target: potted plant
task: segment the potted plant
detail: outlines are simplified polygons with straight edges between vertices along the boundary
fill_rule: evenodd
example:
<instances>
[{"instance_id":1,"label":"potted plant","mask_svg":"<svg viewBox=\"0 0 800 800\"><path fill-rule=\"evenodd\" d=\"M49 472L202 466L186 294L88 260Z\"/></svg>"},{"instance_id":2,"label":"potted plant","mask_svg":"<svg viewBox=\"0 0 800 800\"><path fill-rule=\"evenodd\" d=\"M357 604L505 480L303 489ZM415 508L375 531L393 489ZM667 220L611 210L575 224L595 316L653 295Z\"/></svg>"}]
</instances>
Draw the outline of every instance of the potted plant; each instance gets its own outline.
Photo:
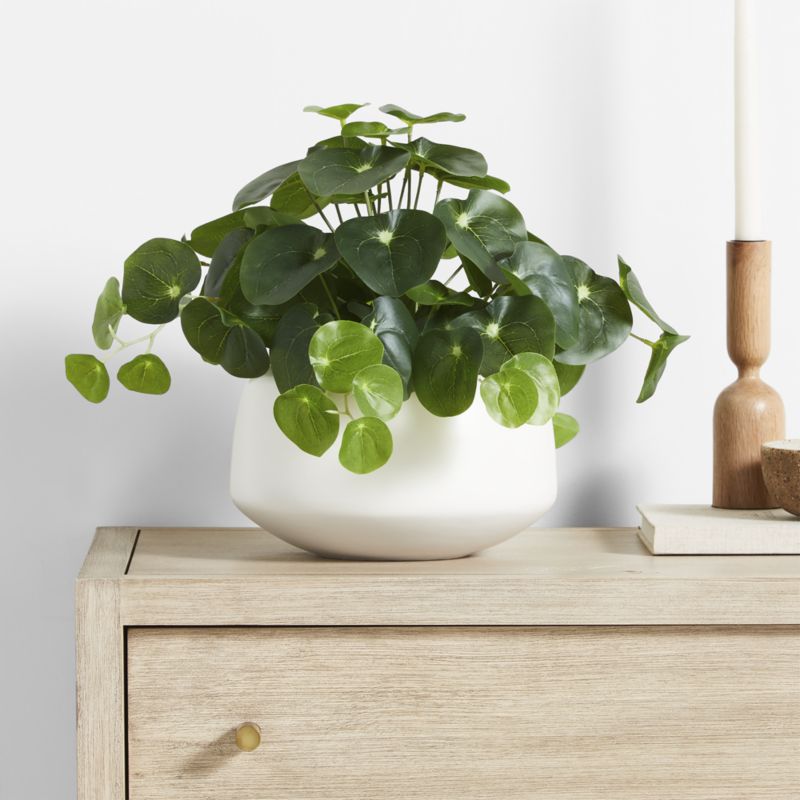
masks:
<instances>
[{"instance_id":1,"label":"potted plant","mask_svg":"<svg viewBox=\"0 0 800 800\"><path fill-rule=\"evenodd\" d=\"M125 260L122 283L111 277L98 299L92 329L96 346L112 352L104 359L78 353L66 357L66 377L87 400L100 403L110 390L106 359L141 341L147 349L117 369L118 381L132 391L161 395L170 387L170 372L152 348L161 327L179 318L186 339L205 361L249 382L245 386L234 437L231 486L234 502L258 524L294 544L326 555L373 558L449 558L468 554L507 538L532 523L553 504L556 491L555 450L577 434L578 422L558 410L561 399L576 385L588 364L610 354L632 336L652 350L638 402L652 396L671 351L685 339L655 313L630 267L619 258L619 281L598 274L580 259L560 254L528 229L520 211L504 197L510 185L488 173L485 158L475 150L438 143L417 134L423 125L464 120L464 115L444 112L421 117L392 104L380 108L397 126L381 121L350 121L359 103L306 109L338 121L338 134L309 148L304 158L270 169L237 192L231 213L197 227L184 239L155 238L140 246ZM652 341L632 334L632 305L661 329ZM129 342L117 336L125 316L156 328Z\"/></svg>"}]
</instances>

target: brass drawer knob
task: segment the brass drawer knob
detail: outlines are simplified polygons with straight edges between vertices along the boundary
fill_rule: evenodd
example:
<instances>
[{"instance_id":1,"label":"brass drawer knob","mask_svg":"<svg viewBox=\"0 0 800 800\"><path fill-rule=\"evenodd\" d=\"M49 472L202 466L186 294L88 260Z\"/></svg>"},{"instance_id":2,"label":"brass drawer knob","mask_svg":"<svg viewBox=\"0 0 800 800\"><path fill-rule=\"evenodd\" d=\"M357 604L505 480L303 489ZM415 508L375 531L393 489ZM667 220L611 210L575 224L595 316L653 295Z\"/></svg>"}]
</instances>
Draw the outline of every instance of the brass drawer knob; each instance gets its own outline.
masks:
<instances>
[{"instance_id":1,"label":"brass drawer knob","mask_svg":"<svg viewBox=\"0 0 800 800\"><path fill-rule=\"evenodd\" d=\"M259 725L253 722L245 722L238 726L236 730L236 744L239 749L245 752L251 752L257 749L261 742L261 730Z\"/></svg>"}]
</instances>

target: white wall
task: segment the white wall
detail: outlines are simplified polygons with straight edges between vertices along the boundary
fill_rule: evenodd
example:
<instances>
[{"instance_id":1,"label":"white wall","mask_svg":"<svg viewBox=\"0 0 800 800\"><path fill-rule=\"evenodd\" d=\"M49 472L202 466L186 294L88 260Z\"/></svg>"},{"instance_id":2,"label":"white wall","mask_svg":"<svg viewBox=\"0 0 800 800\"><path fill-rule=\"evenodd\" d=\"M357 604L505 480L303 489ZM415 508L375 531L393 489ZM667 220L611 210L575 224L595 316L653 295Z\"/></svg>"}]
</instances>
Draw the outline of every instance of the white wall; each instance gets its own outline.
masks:
<instances>
[{"instance_id":1,"label":"white wall","mask_svg":"<svg viewBox=\"0 0 800 800\"><path fill-rule=\"evenodd\" d=\"M96 293L132 249L152 235L179 236L197 223L226 212L235 190L260 171L303 154L306 144L331 132L330 122L299 112L306 103L393 102L426 112L448 109L468 113L468 121L431 134L485 151L494 173L511 179L513 199L535 230L559 248L613 274L618 251L634 266L661 314L694 338L679 350L655 399L641 407L633 404L648 354L635 341L593 369L566 406L580 417L584 431L560 456L560 499L547 521L553 525L634 523L636 501L708 501L710 490L710 416L714 397L734 375L724 351L724 241L732 235L732 0L475 0L392 3L121 0L17 1L4 4L0 21L2 262L2 535L0 562L0 799L33 800L74 796L72 583L95 526L102 524L242 524L227 495L226 474L230 436L239 387L234 379L198 361L175 329L160 338L159 350L173 371L173 389L163 399L131 395L116 387L102 407L86 404L63 379L63 354L93 351L89 329ZM794 236L800 212L800 90L800 4L786 0L762 0L766 226L775 250L774 351L765 375L783 391L792 432L800 393L795 323L800 247Z\"/></svg>"}]
</instances>

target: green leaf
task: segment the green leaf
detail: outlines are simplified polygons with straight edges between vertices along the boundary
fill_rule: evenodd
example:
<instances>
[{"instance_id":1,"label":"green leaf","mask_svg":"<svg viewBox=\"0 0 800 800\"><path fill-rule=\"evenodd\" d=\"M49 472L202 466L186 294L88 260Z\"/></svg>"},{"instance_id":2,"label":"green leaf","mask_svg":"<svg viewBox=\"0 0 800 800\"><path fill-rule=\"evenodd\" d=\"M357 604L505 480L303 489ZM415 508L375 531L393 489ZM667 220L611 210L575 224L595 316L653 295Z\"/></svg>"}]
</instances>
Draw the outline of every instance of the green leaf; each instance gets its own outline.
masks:
<instances>
[{"instance_id":1,"label":"green leaf","mask_svg":"<svg viewBox=\"0 0 800 800\"><path fill-rule=\"evenodd\" d=\"M521 295L532 294L542 298L547 304L553 314L556 324L556 343L564 350L576 344L578 337L580 311L577 290L574 284L572 273L560 255L546 245L530 241L518 243L512 255L502 267L503 271L516 293Z\"/></svg>"},{"instance_id":2,"label":"green leaf","mask_svg":"<svg viewBox=\"0 0 800 800\"><path fill-rule=\"evenodd\" d=\"M491 192L475 189L470 191L466 200L447 199L441 200L435 206L434 213L444 224L448 237L460 254L474 263L485 275L496 283L505 283L506 279L496 263L497 259L511 255L518 243L527 240L527 230L522 215L509 201Z\"/></svg>"},{"instance_id":3,"label":"green leaf","mask_svg":"<svg viewBox=\"0 0 800 800\"><path fill-rule=\"evenodd\" d=\"M316 113L320 115L339 120L341 122L345 120L360 108L365 107L369 103L345 103L326 107L322 107L318 105L309 105L304 107L303 112L309 112Z\"/></svg>"},{"instance_id":4,"label":"green leaf","mask_svg":"<svg viewBox=\"0 0 800 800\"><path fill-rule=\"evenodd\" d=\"M257 333L246 326L244 322L219 307L205 298L200 297L191 301L181 312L181 326L187 341L207 362L220 365L230 374L236 377L251 378L263 375L269 368L270 361L262 340Z\"/></svg>"},{"instance_id":5,"label":"green leaf","mask_svg":"<svg viewBox=\"0 0 800 800\"><path fill-rule=\"evenodd\" d=\"M352 137L362 137L385 139L392 135L396 135L408 133L410 129L406 127L391 129L382 122L378 121L357 121L344 124L341 131L343 140Z\"/></svg>"},{"instance_id":6,"label":"green leaf","mask_svg":"<svg viewBox=\"0 0 800 800\"><path fill-rule=\"evenodd\" d=\"M437 143L421 137L409 143L396 142L395 146L411 153L415 163L424 167L426 171L433 169L437 175L444 173L449 175L469 178L474 177L484 178L487 173L487 165L484 155L472 149Z\"/></svg>"},{"instance_id":7,"label":"green leaf","mask_svg":"<svg viewBox=\"0 0 800 800\"><path fill-rule=\"evenodd\" d=\"M359 409L363 415L377 417L387 420L393 418L401 409L404 397L404 390L402 378L398 372L386 364L381 363L368 366L360 370L353 379L353 394Z\"/></svg>"},{"instance_id":8,"label":"green leaf","mask_svg":"<svg viewBox=\"0 0 800 800\"><path fill-rule=\"evenodd\" d=\"M340 148L352 148L359 149L367 145L367 142L362 139L355 136L337 135L320 141L308 148L307 155L317 150L323 149Z\"/></svg>"},{"instance_id":9,"label":"green leaf","mask_svg":"<svg viewBox=\"0 0 800 800\"><path fill-rule=\"evenodd\" d=\"M211 297L219 297L227 273L239 256L244 247L253 237L253 231L248 228L236 228L225 237L217 248L211 260L203 285L202 294Z\"/></svg>"},{"instance_id":10,"label":"green leaf","mask_svg":"<svg viewBox=\"0 0 800 800\"><path fill-rule=\"evenodd\" d=\"M373 216L350 219L339 226L335 233L336 244L342 256L353 271L369 288L381 295L398 296L426 281L434 274L446 245L446 237L443 225L437 218L425 211L399 209Z\"/></svg>"},{"instance_id":11,"label":"green leaf","mask_svg":"<svg viewBox=\"0 0 800 800\"><path fill-rule=\"evenodd\" d=\"M236 195L233 202L233 210L237 211L247 206L260 202L271 194L288 178L297 171L300 161L293 161L278 166L258 176L243 187Z\"/></svg>"},{"instance_id":12,"label":"green leaf","mask_svg":"<svg viewBox=\"0 0 800 800\"><path fill-rule=\"evenodd\" d=\"M496 298L483 309L465 313L451 323L456 328L469 327L481 334L484 345L484 357L479 371L484 375L489 375L499 371L504 363L512 356L518 353L529 352L539 353L549 359L553 358L555 350L555 323L551 312L546 303L536 296L530 295L525 297L503 296Z\"/></svg>"},{"instance_id":13,"label":"green leaf","mask_svg":"<svg viewBox=\"0 0 800 800\"><path fill-rule=\"evenodd\" d=\"M195 252L186 244L172 239L156 238L148 241L135 250L125 261L122 296L128 314L138 321L153 324L166 323L177 317L181 298L196 287L201 277L201 267Z\"/></svg>"},{"instance_id":14,"label":"green leaf","mask_svg":"<svg viewBox=\"0 0 800 800\"><path fill-rule=\"evenodd\" d=\"M276 398L273 408L274 417L281 431L296 445L305 452L318 457L324 454L337 439L339 428L339 414L336 404L317 386L301 384L284 392Z\"/></svg>"},{"instance_id":15,"label":"green leaf","mask_svg":"<svg viewBox=\"0 0 800 800\"><path fill-rule=\"evenodd\" d=\"M650 319L657 324L662 331L668 334L678 335L676 330L662 319L657 313L646 297L636 275L622 257L618 255L618 261L620 281L620 285L627 299L643 312Z\"/></svg>"},{"instance_id":16,"label":"green leaf","mask_svg":"<svg viewBox=\"0 0 800 800\"><path fill-rule=\"evenodd\" d=\"M537 353L526 352L515 355L503 365L500 375L504 374L507 369L521 370L532 380L535 385L537 393L537 401L535 405L535 411L525 421L533 425L542 425L548 422L556 412L559 406L561 394L558 376L552 361Z\"/></svg>"},{"instance_id":17,"label":"green leaf","mask_svg":"<svg viewBox=\"0 0 800 800\"><path fill-rule=\"evenodd\" d=\"M622 344L630 333L632 325L631 309L621 288L614 280L597 274L583 262L570 256L562 256L578 295L579 313L578 339L576 343L556 356L556 360L573 365L587 364L612 352Z\"/></svg>"},{"instance_id":18,"label":"green leaf","mask_svg":"<svg viewBox=\"0 0 800 800\"><path fill-rule=\"evenodd\" d=\"M397 118L408 125L424 124L442 122L459 122L465 120L466 116L460 113L444 112L438 112L434 114L423 116L410 112L399 106L394 104L388 104L380 107L380 111Z\"/></svg>"},{"instance_id":19,"label":"green leaf","mask_svg":"<svg viewBox=\"0 0 800 800\"><path fill-rule=\"evenodd\" d=\"M677 346L688 340L689 336L667 333L663 333L655 343L643 340L652 350L651 355L637 402L638 403L644 402L654 394L658 384L665 370L668 357Z\"/></svg>"},{"instance_id":20,"label":"green leaf","mask_svg":"<svg viewBox=\"0 0 800 800\"><path fill-rule=\"evenodd\" d=\"M323 209L329 204L329 198L316 197L316 206L309 192L298 173L294 173L276 189L271 199L273 208L287 214L293 215L299 219L304 219L318 213L318 208Z\"/></svg>"},{"instance_id":21,"label":"green leaf","mask_svg":"<svg viewBox=\"0 0 800 800\"><path fill-rule=\"evenodd\" d=\"M569 393L579 381L585 370L585 365L568 365L555 360L553 363L559 381L560 393L562 397Z\"/></svg>"},{"instance_id":22,"label":"green leaf","mask_svg":"<svg viewBox=\"0 0 800 800\"><path fill-rule=\"evenodd\" d=\"M94 356L86 354L71 354L65 357L65 366L66 376L68 380L84 398L94 403L101 403L106 397L110 386L109 376L105 365Z\"/></svg>"},{"instance_id":23,"label":"green leaf","mask_svg":"<svg viewBox=\"0 0 800 800\"><path fill-rule=\"evenodd\" d=\"M466 258L462 257L461 262L472 290L482 297L488 297L492 292L494 288L494 283L470 261Z\"/></svg>"},{"instance_id":24,"label":"green leaf","mask_svg":"<svg viewBox=\"0 0 800 800\"><path fill-rule=\"evenodd\" d=\"M160 395L165 393L169 390L171 382L170 374L166 366L160 358L153 354L143 354L137 356L119 368L117 378L121 384L131 391L148 394Z\"/></svg>"},{"instance_id":25,"label":"green leaf","mask_svg":"<svg viewBox=\"0 0 800 800\"><path fill-rule=\"evenodd\" d=\"M406 165L410 157L408 153L392 147L373 145L369 145L360 149L340 148L322 149L309 154L298 166L298 171L305 186L315 195L324 197L341 194L361 194L394 175Z\"/></svg>"},{"instance_id":26,"label":"green leaf","mask_svg":"<svg viewBox=\"0 0 800 800\"><path fill-rule=\"evenodd\" d=\"M415 321L402 301L396 298L380 296L374 300L372 313L362 320L378 337L384 346L383 363L393 368L401 375L407 392L412 373L412 354L418 340L419 334Z\"/></svg>"},{"instance_id":27,"label":"green leaf","mask_svg":"<svg viewBox=\"0 0 800 800\"><path fill-rule=\"evenodd\" d=\"M234 212L201 225L193 230L187 243L199 254L211 258L227 235L239 228L245 227L255 229L259 226L274 226L294 223L300 220L295 217L281 213L269 207L257 207Z\"/></svg>"},{"instance_id":28,"label":"green leaf","mask_svg":"<svg viewBox=\"0 0 800 800\"><path fill-rule=\"evenodd\" d=\"M477 385L478 374L483 354L483 345L480 335L470 327L459 329L430 331L421 336L413 356L413 374L415 391L422 405L434 415L446 417L458 415L470 407L473 401Z\"/></svg>"},{"instance_id":29,"label":"green leaf","mask_svg":"<svg viewBox=\"0 0 800 800\"><path fill-rule=\"evenodd\" d=\"M303 223L265 230L247 246L242 259L240 278L243 294L250 303L275 305L287 302L293 298L316 277L330 269L339 259L333 236Z\"/></svg>"},{"instance_id":30,"label":"green leaf","mask_svg":"<svg viewBox=\"0 0 800 800\"><path fill-rule=\"evenodd\" d=\"M309 345L314 334L320 327L317 307L309 303L303 303L291 307L281 318L276 328L270 353L272 362L272 370L278 389L283 393L296 386L303 384L316 385L317 382L309 358Z\"/></svg>"},{"instance_id":31,"label":"green leaf","mask_svg":"<svg viewBox=\"0 0 800 800\"><path fill-rule=\"evenodd\" d=\"M448 305L471 307L476 304L476 299L467 292L458 292L435 280L430 280L425 283L408 290L406 296L419 305L427 306Z\"/></svg>"},{"instance_id":32,"label":"green leaf","mask_svg":"<svg viewBox=\"0 0 800 800\"><path fill-rule=\"evenodd\" d=\"M110 348L113 342L112 330L116 334L121 319L125 312L125 308L120 293L119 282L117 278L113 277L108 279L103 290L97 300L92 327L92 332L95 343L100 348L106 350Z\"/></svg>"},{"instance_id":33,"label":"green leaf","mask_svg":"<svg viewBox=\"0 0 800 800\"><path fill-rule=\"evenodd\" d=\"M553 418L553 423L555 442L556 448L560 448L574 438L579 433L579 422L573 417L564 413L556 413Z\"/></svg>"},{"instance_id":34,"label":"green leaf","mask_svg":"<svg viewBox=\"0 0 800 800\"><path fill-rule=\"evenodd\" d=\"M309 345L308 354L317 380L322 388L333 392L346 393L351 390L355 375L365 367L381 363L384 351L383 345L378 337L366 326L357 322L346 320L337 320L323 325L314 333Z\"/></svg>"},{"instance_id":35,"label":"green leaf","mask_svg":"<svg viewBox=\"0 0 800 800\"><path fill-rule=\"evenodd\" d=\"M497 422L505 427L516 428L528 421L537 409L537 388L530 376L520 369L509 367L500 372L485 378L480 387L481 397L491 417Z\"/></svg>"},{"instance_id":36,"label":"green leaf","mask_svg":"<svg viewBox=\"0 0 800 800\"><path fill-rule=\"evenodd\" d=\"M390 430L383 421L375 417L364 417L350 421L345 428L339 454L339 462L348 470L356 474L367 474L383 466L392 455L393 443Z\"/></svg>"},{"instance_id":37,"label":"green leaf","mask_svg":"<svg viewBox=\"0 0 800 800\"><path fill-rule=\"evenodd\" d=\"M454 176L447 173L431 170L431 175L437 179L441 179L443 183L446 183L460 188L490 190L499 192L504 194L511 190L510 184L503 179L490 175L482 176Z\"/></svg>"}]
</instances>

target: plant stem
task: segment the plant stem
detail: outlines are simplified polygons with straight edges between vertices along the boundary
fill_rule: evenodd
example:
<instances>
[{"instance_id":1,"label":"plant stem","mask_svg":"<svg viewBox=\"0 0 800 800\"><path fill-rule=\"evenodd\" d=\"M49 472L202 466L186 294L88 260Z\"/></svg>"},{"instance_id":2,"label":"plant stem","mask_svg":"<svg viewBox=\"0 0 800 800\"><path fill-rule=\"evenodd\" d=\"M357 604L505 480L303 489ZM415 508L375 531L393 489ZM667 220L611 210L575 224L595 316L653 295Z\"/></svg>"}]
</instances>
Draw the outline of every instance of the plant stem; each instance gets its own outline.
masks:
<instances>
[{"instance_id":1,"label":"plant stem","mask_svg":"<svg viewBox=\"0 0 800 800\"><path fill-rule=\"evenodd\" d=\"M418 183L414 201L413 207L416 211L420 195L421 186L425 172L424 167L420 166Z\"/></svg>"},{"instance_id":2,"label":"plant stem","mask_svg":"<svg viewBox=\"0 0 800 800\"><path fill-rule=\"evenodd\" d=\"M360 210L359 205L358 203L355 203L354 206L356 214L359 218L363 216Z\"/></svg>"},{"instance_id":3,"label":"plant stem","mask_svg":"<svg viewBox=\"0 0 800 800\"><path fill-rule=\"evenodd\" d=\"M444 283L445 286L448 286L453 279L463 270L463 262L450 276Z\"/></svg>"},{"instance_id":4,"label":"plant stem","mask_svg":"<svg viewBox=\"0 0 800 800\"><path fill-rule=\"evenodd\" d=\"M165 324L161 324L149 334L137 338L132 340L123 340L117 336L109 324L109 330L113 339L118 345L116 349L108 354L104 359L101 359L102 363L106 363L117 354L123 350L134 345L147 341L148 343L145 353L150 353L155 339L165 326Z\"/></svg>"},{"instance_id":5,"label":"plant stem","mask_svg":"<svg viewBox=\"0 0 800 800\"><path fill-rule=\"evenodd\" d=\"M349 408L349 394L344 394L343 397L344 405L344 409L343 414L353 419L353 415Z\"/></svg>"},{"instance_id":6,"label":"plant stem","mask_svg":"<svg viewBox=\"0 0 800 800\"><path fill-rule=\"evenodd\" d=\"M344 220L338 203L334 203L334 205L340 224L344 222Z\"/></svg>"},{"instance_id":7,"label":"plant stem","mask_svg":"<svg viewBox=\"0 0 800 800\"><path fill-rule=\"evenodd\" d=\"M327 282L325 279L323 274L319 274L319 278L333 310L337 319L341 320L341 316L336 302L331 291Z\"/></svg>"},{"instance_id":8,"label":"plant stem","mask_svg":"<svg viewBox=\"0 0 800 800\"><path fill-rule=\"evenodd\" d=\"M409 179L409 175L410 171L408 167L406 167L398 201L398 208L402 206L403 198L404 193Z\"/></svg>"},{"instance_id":9,"label":"plant stem","mask_svg":"<svg viewBox=\"0 0 800 800\"><path fill-rule=\"evenodd\" d=\"M438 202L440 195L443 183L442 178L437 181L436 195L435 193L434 205Z\"/></svg>"},{"instance_id":10,"label":"plant stem","mask_svg":"<svg viewBox=\"0 0 800 800\"><path fill-rule=\"evenodd\" d=\"M633 338L649 346L649 347L653 347L655 343L651 341L637 335L632 332L629 335Z\"/></svg>"},{"instance_id":11,"label":"plant stem","mask_svg":"<svg viewBox=\"0 0 800 800\"><path fill-rule=\"evenodd\" d=\"M316 210L318 215L322 218L329 230L333 233L334 229L329 221L323 212L321 207L318 203L316 199L307 188L306 192L308 196Z\"/></svg>"},{"instance_id":12,"label":"plant stem","mask_svg":"<svg viewBox=\"0 0 800 800\"><path fill-rule=\"evenodd\" d=\"M367 190L364 193L366 200L369 215L374 217L375 213L373 206L371 195Z\"/></svg>"},{"instance_id":13,"label":"plant stem","mask_svg":"<svg viewBox=\"0 0 800 800\"><path fill-rule=\"evenodd\" d=\"M393 210L393 202L391 186L391 180L387 180L386 184L389 209L390 211Z\"/></svg>"},{"instance_id":14,"label":"plant stem","mask_svg":"<svg viewBox=\"0 0 800 800\"><path fill-rule=\"evenodd\" d=\"M377 188L377 197L375 201L376 213L381 214L382 198L382 184L379 184Z\"/></svg>"}]
</instances>

